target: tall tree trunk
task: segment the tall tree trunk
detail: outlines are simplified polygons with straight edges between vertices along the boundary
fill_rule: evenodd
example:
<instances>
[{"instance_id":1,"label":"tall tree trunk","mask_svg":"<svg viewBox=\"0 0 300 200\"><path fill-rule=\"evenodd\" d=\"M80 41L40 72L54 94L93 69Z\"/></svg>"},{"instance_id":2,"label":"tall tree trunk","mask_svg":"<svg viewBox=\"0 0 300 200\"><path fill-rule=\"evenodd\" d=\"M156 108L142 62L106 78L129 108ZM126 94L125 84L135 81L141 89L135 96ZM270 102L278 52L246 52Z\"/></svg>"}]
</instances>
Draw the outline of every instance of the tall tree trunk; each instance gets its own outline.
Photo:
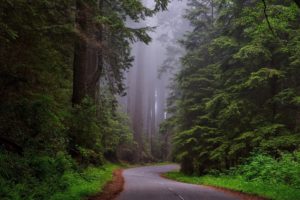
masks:
<instances>
[{"instance_id":1,"label":"tall tree trunk","mask_svg":"<svg viewBox=\"0 0 300 200\"><path fill-rule=\"evenodd\" d=\"M85 96L89 96L92 100L96 100L98 94L99 88L99 81L102 71L103 63L101 42L103 37L102 34L102 26L96 27L92 21L93 15L95 14L93 10L88 3L81 0L76 0L76 16L75 21L76 25L77 37L75 43L73 70L73 95L72 99L73 105L80 104L82 100ZM98 5L100 12L103 6L103 0L100 0Z\"/></svg>"},{"instance_id":2,"label":"tall tree trunk","mask_svg":"<svg viewBox=\"0 0 300 200\"><path fill-rule=\"evenodd\" d=\"M277 77L273 77L270 82L271 94L272 98L271 96L272 99L277 93L278 82L278 78ZM276 102L272 102L272 120L274 124L276 120L277 110L277 104Z\"/></svg>"},{"instance_id":3,"label":"tall tree trunk","mask_svg":"<svg viewBox=\"0 0 300 200\"><path fill-rule=\"evenodd\" d=\"M88 46L87 41L85 37L85 35L87 32L88 27L87 18L87 8L85 4L80 0L76 0L76 11L75 24L76 28L77 36L75 40L74 59L73 68L73 94L72 101L73 105L76 104L80 104L82 100L86 94L86 76L87 52Z\"/></svg>"},{"instance_id":4,"label":"tall tree trunk","mask_svg":"<svg viewBox=\"0 0 300 200\"><path fill-rule=\"evenodd\" d=\"M133 115L132 119L133 121L133 125L134 139L137 143L138 145L138 149L136 153L136 157L137 161L141 161L142 157L142 153L144 152L143 140L144 130L144 106L143 102L144 86L144 74L143 55L143 50L140 45L138 48L139 48L137 58L137 67L135 97L135 101Z\"/></svg>"},{"instance_id":5,"label":"tall tree trunk","mask_svg":"<svg viewBox=\"0 0 300 200\"><path fill-rule=\"evenodd\" d=\"M91 70L91 75L89 79L88 86L89 90L88 91L88 95L94 99L96 99L100 92L100 83L99 81L102 74L104 62L103 61L103 49L102 45L103 37L103 27L102 25L98 25L98 26L94 28L95 39L97 44L96 45L92 50L92 60L94 60L94 63L92 63ZM98 3L99 13L100 11L99 15L102 15L102 11L104 7L104 2L103 0L99 0Z\"/></svg>"}]
</instances>

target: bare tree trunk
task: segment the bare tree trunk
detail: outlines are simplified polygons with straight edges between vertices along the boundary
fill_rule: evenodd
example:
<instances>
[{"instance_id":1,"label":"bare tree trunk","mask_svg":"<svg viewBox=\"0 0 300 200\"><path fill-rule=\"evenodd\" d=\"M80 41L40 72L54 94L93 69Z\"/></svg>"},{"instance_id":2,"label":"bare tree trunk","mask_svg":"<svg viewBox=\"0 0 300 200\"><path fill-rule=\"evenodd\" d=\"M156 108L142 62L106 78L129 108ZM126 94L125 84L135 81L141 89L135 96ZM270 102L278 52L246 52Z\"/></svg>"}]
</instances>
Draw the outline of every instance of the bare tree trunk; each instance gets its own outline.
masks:
<instances>
[{"instance_id":1,"label":"bare tree trunk","mask_svg":"<svg viewBox=\"0 0 300 200\"><path fill-rule=\"evenodd\" d=\"M75 25L78 33L76 38L75 41L74 58L73 69L73 94L72 101L73 105L78 104L79 104L86 94L86 67L87 53L88 45L86 40L82 34L87 32L88 25L87 22L87 10L86 6L81 0L77 0L76 3L76 11Z\"/></svg>"},{"instance_id":2,"label":"bare tree trunk","mask_svg":"<svg viewBox=\"0 0 300 200\"><path fill-rule=\"evenodd\" d=\"M75 21L76 25L77 37L75 43L73 70L73 94L72 101L73 105L81 103L82 99L86 96L92 97L90 99L96 100L98 89L99 91L99 80L102 72L103 64L102 52L101 48L102 34L102 27L95 27L92 21L93 10L89 7L88 3L81 0L76 0L76 16ZM100 10L102 9L103 5L102 0L100 0L98 5Z\"/></svg>"},{"instance_id":3,"label":"bare tree trunk","mask_svg":"<svg viewBox=\"0 0 300 200\"><path fill-rule=\"evenodd\" d=\"M143 102L144 86L144 73L143 58L143 54L144 56L142 49L138 51L137 59L138 57L137 64L136 85L135 97L135 101L133 117L133 123L134 139L137 143L138 144L138 148L136 158L139 162L142 158L142 154L144 151L143 147L144 121L144 106Z\"/></svg>"},{"instance_id":4,"label":"bare tree trunk","mask_svg":"<svg viewBox=\"0 0 300 200\"><path fill-rule=\"evenodd\" d=\"M100 83L99 81L102 74L104 62L103 64L103 49L102 45L103 37L103 27L104 26L100 25L99 26L94 28L95 40L97 44L97 45L93 47L92 52L92 58L91 58L94 62L91 67L91 75L88 82L89 92L88 91L89 96L95 99L99 96L100 90ZM98 14L102 15L102 11L104 7L104 2L103 0L99 0L98 5L100 13Z\"/></svg>"}]
</instances>

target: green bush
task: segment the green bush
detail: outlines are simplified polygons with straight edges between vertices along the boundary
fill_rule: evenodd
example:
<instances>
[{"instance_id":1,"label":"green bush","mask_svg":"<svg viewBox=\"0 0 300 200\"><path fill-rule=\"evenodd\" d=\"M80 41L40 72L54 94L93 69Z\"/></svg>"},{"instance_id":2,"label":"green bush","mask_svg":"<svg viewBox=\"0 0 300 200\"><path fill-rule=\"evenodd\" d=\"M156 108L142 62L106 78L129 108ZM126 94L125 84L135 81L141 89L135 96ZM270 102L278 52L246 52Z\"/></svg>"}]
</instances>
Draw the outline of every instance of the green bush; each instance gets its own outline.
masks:
<instances>
[{"instance_id":1,"label":"green bush","mask_svg":"<svg viewBox=\"0 0 300 200\"><path fill-rule=\"evenodd\" d=\"M76 163L67 155L61 152L57 153L57 155L53 157L42 155L39 156L30 154L26 154L22 157L11 153L2 152L0 155L0 200L58 200L76 200L80 200L82 197L92 195L100 191L106 182L112 179L112 172L118 167L115 165L105 165L99 168L92 167L84 168L78 168Z\"/></svg>"},{"instance_id":2,"label":"green bush","mask_svg":"<svg viewBox=\"0 0 300 200\"><path fill-rule=\"evenodd\" d=\"M292 153L288 153L282 154L280 158L276 159L269 155L262 154L258 154L253 156L249 158L249 161L245 164L238 167L232 170L232 174L242 176L245 180L250 181L259 181L272 184L282 184L297 188L300 188L300 152L296 152Z\"/></svg>"},{"instance_id":3,"label":"green bush","mask_svg":"<svg viewBox=\"0 0 300 200\"><path fill-rule=\"evenodd\" d=\"M111 180L113 176L113 171L119 166L108 164L100 168L90 167L86 169L80 173L68 172L64 174L63 179L66 186L65 190L57 191L51 195L46 199L55 200L80 200L84 197L95 194L101 191L101 190L106 183Z\"/></svg>"},{"instance_id":4,"label":"green bush","mask_svg":"<svg viewBox=\"0 0 300 200\"><path fill-rule=\"evenodd\" d=\"M74 165L70 157L60 152L56 156L52 157L44 155L36 155L27 153L23 156L21 156L6 152L2 152L0 155L0 188L1 186L0 195L0 199L11 200L15 200L20 199L24 200L39 199L47 199L53 192L63 190L66 188L63 177L66 172L73 171Z\"/></svg>"},{"instance_id":5,"label":"green bush","mask_svg":"<svg viewBox=\"0 0 300 200\"><path fill-rule=\"evenodd\" d=\"M268 199L281 200L292 200L300 199L300 152L296 152L292 153L284 153L278 159L266 154L254 154L244 164L231 169L226 172L221 173L216 171L204 176L189 176L180 172L170 172L165 175L168 177L178 181L196 184L215 186L260 196L265 197Z\"/></svg>"},{"instance_id":6,"label":"green bush","mask_svg":"<svg viewBox=\"0 0 300 200\"><path fill-rule=\"evenodd\" d=\"M99 166L103 164L104 162L104 158L102 152L98 153L93 150L84 148L82 147L78 147L79 152L81 157L80 163L84 165L87 165L92 164L96 166Z\"/></svg>"}]
</instances>

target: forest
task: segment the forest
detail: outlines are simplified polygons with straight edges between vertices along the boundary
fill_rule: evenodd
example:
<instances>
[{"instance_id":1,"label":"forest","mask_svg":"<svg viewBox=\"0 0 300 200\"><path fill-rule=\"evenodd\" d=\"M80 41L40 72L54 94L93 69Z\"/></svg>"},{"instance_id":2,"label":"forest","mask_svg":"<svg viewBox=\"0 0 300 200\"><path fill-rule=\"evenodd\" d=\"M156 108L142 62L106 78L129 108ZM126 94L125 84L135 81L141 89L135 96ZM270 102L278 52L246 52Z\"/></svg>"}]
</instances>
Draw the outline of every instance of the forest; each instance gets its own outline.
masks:
<instances>
[{"instance_id":1,"label":"forest","mask_svg":"<svg viewBox=\"0 0 300 200\"><path fill-rule=\"evenodd\" d=\"M166 177L183 182L216 186L231 189L272 199L300 199L300 1L294 0L93 0L0 0L0 200L79 200L95 194L112 178L113 171L120 167L168 161L180 164L180 172L167 172Z\"/></svg>"}]
</instances>

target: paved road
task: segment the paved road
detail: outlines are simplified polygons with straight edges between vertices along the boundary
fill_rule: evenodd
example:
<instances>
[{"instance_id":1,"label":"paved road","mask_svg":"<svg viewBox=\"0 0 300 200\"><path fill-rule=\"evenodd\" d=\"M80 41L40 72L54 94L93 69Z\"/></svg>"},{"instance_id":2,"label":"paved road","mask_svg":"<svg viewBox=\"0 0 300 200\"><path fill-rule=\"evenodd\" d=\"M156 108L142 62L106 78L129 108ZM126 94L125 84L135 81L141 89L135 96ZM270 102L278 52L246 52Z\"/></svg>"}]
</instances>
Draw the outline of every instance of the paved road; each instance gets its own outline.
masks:
<instances>
[{"instance_id":1,"label":"paved road","mask_svg":"<svg viewBox=\"0 0 300 200\"><path fill-rule=\"evenodd\" d=\"M160 177L160 174L180 168L176 165L166 165L162 166L154 166L134 168L125 170L123 174L125 179L125 185L124 190L116 200L238 200L238 198L222 192L217 190L211 189L207 187L189 184L181 183Z\"/></svg>"}]
</instances>

